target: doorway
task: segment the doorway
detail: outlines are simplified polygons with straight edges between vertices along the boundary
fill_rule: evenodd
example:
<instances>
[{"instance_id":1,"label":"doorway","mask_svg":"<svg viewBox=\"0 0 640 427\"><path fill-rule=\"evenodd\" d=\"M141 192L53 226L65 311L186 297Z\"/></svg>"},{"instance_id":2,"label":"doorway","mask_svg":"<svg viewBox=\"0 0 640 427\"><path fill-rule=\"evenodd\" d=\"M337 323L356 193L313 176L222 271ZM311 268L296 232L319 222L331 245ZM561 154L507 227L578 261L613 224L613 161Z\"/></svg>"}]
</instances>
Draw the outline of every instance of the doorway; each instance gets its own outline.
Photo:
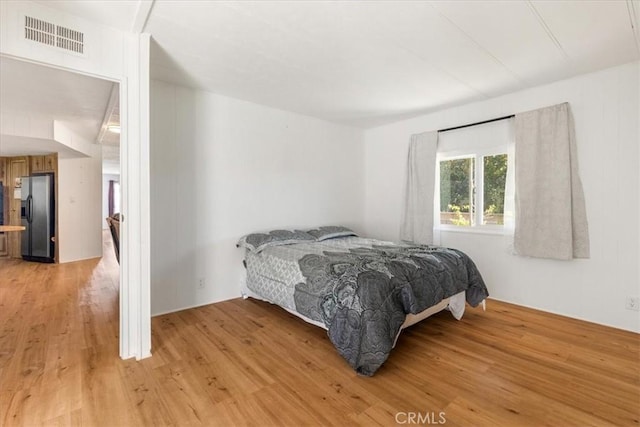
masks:
<instances>
[{"instance_id":1,"label":"doorway","mask_svg":"<svg viewBox=\"0 0 640 427\"><path fill-rule=\"evenodd\" d=\"M118 99L119 83L42 65L0 56L0 77L2 124L0 131L0 157L8 159L5 173L10 179L6 182L4 218L11 223L20 224L20 208L15 202L19 197L19 177L45 172L53 173L56 186L56 206L58 222L54 235L56 246L56 262L63 263L102 256L102 205L101 188L104 151L108 151L110 167L119 173L119 135L106 130L120 117L112 112L119 110ZM20 258L20 237L10 236L8 247L10 256ZM108 142L108 149L102 146L103 141ZM51 164L51 171L47 170L47 164Z\"/></svg>"},{"instance_id":2,"label":"doorway","mask_svg":"<svg viewBox=\"0 0 640 427\"><path fill-rule=\"evenodd\" d=\"M121 86L119 82L112 81L0 55L0 109L2 116L0 127L0 220L2 224L20 224L19 178L50 173L55 177L55 206L57 223L52 237L55 241L55 262L64 264L103 256L103 207L102 187L104 170L120 177L120 136L115 127L119 128L120 94ZM22 263L20 233L1 233L0 238L0 257ZM116 280L112 302L117 312L121 268L113 261L109 270ZM112 253L104 254L115 259Z\"/></svg>"},{"instance_id":3,"label":"doorway","mask_svg":"<svg viewBox=\"0 0 640 427\"><path fill-rule=\"evenodd\" d=\"M122 34L122 56L114 50L115 58L122 58L122 63L104 63L93 60L88 61L68 60L66 55L45 55L38 51L14 50L19 54L0 53L0 57L20 60L120 84L120 107L122 124L121 143L121 180L123 221L121 230L122 250L120 266L119 311L120 315L119 324L120 357L141 359L151 356L150 291L149 253L150 249L149 222L150 213L149 190L149 108L150 36L146 34ZM109 43L116 49L120 43ZM15 40L17 48L22 42ZM98 209L101 203L97 202Z\"/></svg>"}]
</instances>

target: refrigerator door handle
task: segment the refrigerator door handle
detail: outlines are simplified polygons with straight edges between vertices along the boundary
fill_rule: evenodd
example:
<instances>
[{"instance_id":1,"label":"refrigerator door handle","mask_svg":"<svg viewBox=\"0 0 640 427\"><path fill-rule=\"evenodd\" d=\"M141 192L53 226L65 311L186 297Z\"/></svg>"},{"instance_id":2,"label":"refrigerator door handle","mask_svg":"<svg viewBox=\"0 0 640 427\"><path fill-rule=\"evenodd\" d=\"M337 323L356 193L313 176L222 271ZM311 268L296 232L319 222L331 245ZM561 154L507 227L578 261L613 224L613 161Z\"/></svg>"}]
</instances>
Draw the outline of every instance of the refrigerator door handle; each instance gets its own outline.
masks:
<instances>
[{"instance_id":1,"label":"refrigerator door handle","mask_svg":"<svg viewBox=\"0 0 640 427\"><path fill-rule=\"evenodd\" d=\"M33 198L30 194L27 199L27 220L30 224L32 222L33 218Z\"/></svg>"}]
</instances>

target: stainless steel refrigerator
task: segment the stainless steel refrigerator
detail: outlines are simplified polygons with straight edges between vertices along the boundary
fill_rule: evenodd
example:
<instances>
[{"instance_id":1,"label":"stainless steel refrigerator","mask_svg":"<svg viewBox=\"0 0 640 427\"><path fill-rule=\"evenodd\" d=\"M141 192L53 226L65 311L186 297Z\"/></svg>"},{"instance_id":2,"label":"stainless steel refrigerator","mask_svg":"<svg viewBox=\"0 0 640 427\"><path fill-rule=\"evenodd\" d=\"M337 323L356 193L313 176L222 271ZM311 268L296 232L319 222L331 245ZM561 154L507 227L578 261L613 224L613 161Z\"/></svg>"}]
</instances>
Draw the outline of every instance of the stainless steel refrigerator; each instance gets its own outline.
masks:
<instances>
[{"instance_id":1,"label":"stainless steel refrigerator","mask_svg":"<svg viewBox=\"0 0 640 427\"><path fill-rule=\"evenodd\" d=\"M21 247L23 260L54 263L55 243L53 238L55 234L55 221L54 178L53 174L37 174L32 176L21 178L21 224L27 228L21 234Z\"/></svg>"}]
</instances>

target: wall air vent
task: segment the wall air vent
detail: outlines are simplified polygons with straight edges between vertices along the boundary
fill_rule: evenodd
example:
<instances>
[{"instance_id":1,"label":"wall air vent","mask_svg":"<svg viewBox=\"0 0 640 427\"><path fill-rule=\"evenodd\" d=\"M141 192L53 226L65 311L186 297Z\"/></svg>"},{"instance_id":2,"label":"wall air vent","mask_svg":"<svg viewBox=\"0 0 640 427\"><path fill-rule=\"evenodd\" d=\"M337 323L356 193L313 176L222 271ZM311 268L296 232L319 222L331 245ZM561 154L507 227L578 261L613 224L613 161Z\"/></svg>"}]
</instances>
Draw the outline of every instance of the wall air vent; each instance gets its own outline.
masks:
<instances>
[{"instance_id":1,"label":"wall air vent","mask_svg":"<svg viewBox=\"0 0 640 427\"><path fill-rule=\"evenodd\" d=\"M25 16L25 38L36 42L60 48L69 51L81 54L84 54L84 33L61 26L42 20L33 17Z\"/></svg>"},{"instance_id":2,"label":"wall air vent","mask_svg":"<svg viewBox=\"0 0 640 427\"><path fill-rule=\"evenodd\" d=\"M55 32L55 25L51 23L27 16L25 18L25 38L31 40L53 46L55 46L56 33Z\"/></svg>"}]
</instances>

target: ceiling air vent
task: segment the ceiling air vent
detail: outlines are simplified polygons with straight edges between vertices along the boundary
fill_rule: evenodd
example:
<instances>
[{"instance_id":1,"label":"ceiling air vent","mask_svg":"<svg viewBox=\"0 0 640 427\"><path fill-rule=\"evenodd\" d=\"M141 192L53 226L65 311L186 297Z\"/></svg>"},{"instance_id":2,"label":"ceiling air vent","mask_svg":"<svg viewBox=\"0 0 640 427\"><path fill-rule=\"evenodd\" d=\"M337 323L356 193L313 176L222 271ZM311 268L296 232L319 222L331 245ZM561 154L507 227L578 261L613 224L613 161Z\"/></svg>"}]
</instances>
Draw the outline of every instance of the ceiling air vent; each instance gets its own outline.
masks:
<instances>
[{"instance_id":1,"label":"ceiling air vent","mask_svg":"<svg viewBox=\"0 0 640 427\"><path fill-rule=\"evenodd\" d=\"M60 48L69 51L81 54L84 54L84 33L51 23L46 21L31 17L25 15L25 38L36 42Z\"/></svg>"}]
</instances>

